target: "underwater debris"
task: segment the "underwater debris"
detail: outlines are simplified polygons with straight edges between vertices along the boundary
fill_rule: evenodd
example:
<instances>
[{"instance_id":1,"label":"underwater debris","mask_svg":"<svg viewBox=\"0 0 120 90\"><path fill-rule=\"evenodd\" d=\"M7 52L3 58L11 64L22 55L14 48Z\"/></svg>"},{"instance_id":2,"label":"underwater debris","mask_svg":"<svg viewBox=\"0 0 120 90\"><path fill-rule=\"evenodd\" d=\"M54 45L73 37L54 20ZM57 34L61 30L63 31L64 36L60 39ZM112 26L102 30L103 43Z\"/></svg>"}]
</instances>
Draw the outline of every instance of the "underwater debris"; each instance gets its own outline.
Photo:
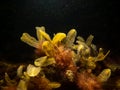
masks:
<instances>
[{"instance_id":1,"label":"underwater debris","mask_svg":"<svg viewBox=\"0 0 120 90\"><path fill-rule=\"evenodd\" d=\"M45 32L45 27L41 26L43 27L36 27L36 31L37 39L33 37L27 33L23 33L20 39L22 41L35 48L35 53L39 55L34 59L34 64L22 65L21 65L17 68L16 75L18 81L15 82L18 84L14 84L15 90L51 90L55 88L60 88L64 82L70 83L74 83L81 90L103 90L102 85L109 79L111 75L111 71L108 67L106 70L105 67L101 73L97 73L97 71L92 72L98 67L97 64L98 63L103 61L109 53L111 51L108 51L105 55L102 48L97 49L96 44L95 46L92 42L94 37L95 36L91 35L85 40L83 37L79 36L76 39L77 33L76 29L71 29L67 34L60 32L56 33L52 39L49 34ZM5 76L5 80L9 83L12 83L6 72ZM2 84L4 81L4 79L2 83L2 79L1 82ZM5 87L8 85L4 86Z\"/></svg>"}]
</instances>

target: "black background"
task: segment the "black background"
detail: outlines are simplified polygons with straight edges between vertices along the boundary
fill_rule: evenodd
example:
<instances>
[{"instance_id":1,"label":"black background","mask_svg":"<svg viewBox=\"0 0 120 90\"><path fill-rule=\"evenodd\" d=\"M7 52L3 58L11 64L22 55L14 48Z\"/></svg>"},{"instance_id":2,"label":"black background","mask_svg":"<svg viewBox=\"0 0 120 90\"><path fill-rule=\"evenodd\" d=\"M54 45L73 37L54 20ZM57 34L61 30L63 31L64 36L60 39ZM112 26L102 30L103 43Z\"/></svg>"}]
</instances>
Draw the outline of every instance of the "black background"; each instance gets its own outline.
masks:
<instances>
[{"instance_id":1,"label":"black background","mask_svg":"<svg viewBox=\"0 0 120 90\"><path fill-rule=\"evenodd\" d=\"M0 59L2 60L6 60L11 62L14 61L20 61L29 60L31 56L29 56L33 54L33 48L27 45L20 41L20 38L23 32L27 32L31 35L35 36L36 32L35 31L35 26L45 26L46 28L46 32L48 32L52 37L53 33L59 32L63 32L67 33L70 29L75 28L80 36L82 36L85 38L91 34L93 34L95 37L93 41L93 43L106 49L107 50L111 50L111 54L109 55L120 55L119 53L120 49L120 35L119 31L120 27L119 22L120 22L119 13L119 8L120 4L119 4L118 0L7 0L3 0L1 1L0 2Z\"/></svg>"}]
</instances>

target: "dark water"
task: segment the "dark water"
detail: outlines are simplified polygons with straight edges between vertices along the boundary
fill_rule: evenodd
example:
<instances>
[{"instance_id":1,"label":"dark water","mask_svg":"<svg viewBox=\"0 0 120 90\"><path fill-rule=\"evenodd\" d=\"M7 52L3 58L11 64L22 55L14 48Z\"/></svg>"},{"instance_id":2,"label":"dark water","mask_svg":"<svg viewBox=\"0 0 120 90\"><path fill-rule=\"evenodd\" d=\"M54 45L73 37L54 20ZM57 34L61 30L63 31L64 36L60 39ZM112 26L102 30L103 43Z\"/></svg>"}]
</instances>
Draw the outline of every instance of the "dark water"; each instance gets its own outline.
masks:
<instances>
[{"instance_id":1,"label":"dark water","mask_svg":"<svg viewBox=\"0 0 120 90\"><path fill-rule=\"evenodd\" d=\"M119 12L119 2L115 0L59 0L61 1L55 0L4 0L0 1L0 57L1 59L5 59L9 61L21 61L25 59L30 59L32 58L28 56L33 54L33 49L22 42L21 43L20 38L23 32L27 32L32 35L35 36L35 26L45 26L46 28L46 32L48 32L51 36L54 33L61 31L66 33L67 32L72 28L74 28L78 31L78 35L80 35L84 37L85 38L91 34L93 34L95 37L93 42L98 45L108 50L110 49L112 53L112 55L120 55L119 53L120 47L119 48L120 44L119 38L120 39L118 31L119 31L119 24L118 24L120 20L118 12Z\"/></svg>"}]
</instances>

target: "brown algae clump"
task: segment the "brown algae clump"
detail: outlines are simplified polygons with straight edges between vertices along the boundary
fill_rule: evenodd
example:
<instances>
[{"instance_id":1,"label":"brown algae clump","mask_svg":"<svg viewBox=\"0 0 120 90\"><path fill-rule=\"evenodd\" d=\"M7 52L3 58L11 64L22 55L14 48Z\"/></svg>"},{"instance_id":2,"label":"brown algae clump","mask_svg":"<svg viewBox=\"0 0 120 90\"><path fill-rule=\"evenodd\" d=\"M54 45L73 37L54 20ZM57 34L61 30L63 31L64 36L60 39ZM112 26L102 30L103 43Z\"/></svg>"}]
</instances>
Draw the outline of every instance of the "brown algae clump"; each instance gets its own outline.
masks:
<instances>
[{"instance_id":1,"label":"brown algae clump","mask_svg":"<svg viewBox=\"0 0 120 90\"><path fill-rule=\"evenodd\" d=\"M71 29L67 34L60 32L56 33L53 38L50 37L48 33L46 33L45 28L45 27L41 26L43 27L36 27L36 31L37 39L33 37L27 33L23 33L23 34L20 39L24 42L31 46L35 48L35 52L38 56L37 55L37 59L34 60L34 64L30 64L25 67L23 66L25 65L20 65L17 70L17 75L15 76L19 79L15 80L10 79L8 74L6 72L5 77L6 86L2 86L2 89L5 90L8 88L14 87L15 88L10 90L51 90L55 88L61 88L66 83L71 83L75 84L78 89L87 90L103 90L102 86L109 78L111 74L111 70L108 68L103 69L100 74L97 71L97 63L102 62L106 57L109 53L111 51L108 51L105 55L102 48L97 49L97 48L92 42L94 37L95 36L91 35L86 40L82 37L81 36L77 36L77 32L75 29ZM14 85L12 82L14 81ZM101 67L103 66L98 66Z\"/></svg>"}]
</instances>

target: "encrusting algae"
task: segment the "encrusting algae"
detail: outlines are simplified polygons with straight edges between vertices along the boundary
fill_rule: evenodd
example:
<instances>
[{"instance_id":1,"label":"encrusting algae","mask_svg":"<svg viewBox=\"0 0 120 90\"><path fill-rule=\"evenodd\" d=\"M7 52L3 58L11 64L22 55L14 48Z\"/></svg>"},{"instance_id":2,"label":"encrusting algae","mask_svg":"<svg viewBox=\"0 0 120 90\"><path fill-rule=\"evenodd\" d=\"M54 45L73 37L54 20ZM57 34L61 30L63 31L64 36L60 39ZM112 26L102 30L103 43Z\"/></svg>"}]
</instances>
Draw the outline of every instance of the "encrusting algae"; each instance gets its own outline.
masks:
<instances>
[{"instance_id":1,"label":"encrusting algae","mask_svg":"<svg viewBox=\"0 0 120 90\"><path fill-rule=\"evenodd\" d=\"M5 80L1 81L0 80L2 90L52 90L54 89L57 90L63 90L65 89L60 89L63 85L63 83L72 83L76 85L78 89L79 90L103 90L102 84L103 85L108 80L111 75L111 69L107 68L101 70L101 74L94 70L97 68L97 63L104 60L109 53L111 51L108 51L105 55L102 48L97 49L97 48L92 42L92 41L94 37L95 36L91 35L85 41L81 36L77 36L77 32L75 29L71 29L67 34L61 32L54 34L54 36L52 39L49 35L45 30L45 27L41 26L43 27L36 27L36 29L37 39L33 37L27 33L23 33L23 34L20 39L24 42L31 46L35 48L35 53L37 54L37 58L34 60L34 64L30 64L25 66L24 65L20 65L17 70L15 79L11 79L7 73L6 71L5 76ZM6 82L6 83L3 87L2 84Z\"/></svg>"}]
</instances>

